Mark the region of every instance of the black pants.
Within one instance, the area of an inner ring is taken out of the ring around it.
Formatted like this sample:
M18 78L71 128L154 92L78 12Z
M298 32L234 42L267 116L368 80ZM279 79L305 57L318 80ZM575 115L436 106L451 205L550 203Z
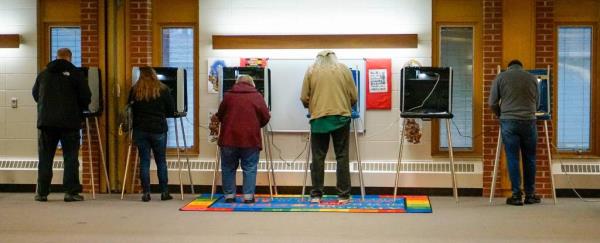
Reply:
M337 182L336 186L338 191L338 198L349 198L351 190L351 183L349 167L349 133L350 123L340 128L329 133L311 133L311 147L313 154L311 168L311 178L312 184L311 197L320 197L323 195L324 181L324 162L328 151L330 138L331 136L333 139L333 143L337 164L336 176Z
M62 146L64 161L63 186L65 193L76 194L82 191L82 187L79 178L79 165L78 156L80 144L80 129L74 129L48 128L38 129L38 149L39 161L38 168L37 195L48 196L53 173L52 169L55 153L59 140Z

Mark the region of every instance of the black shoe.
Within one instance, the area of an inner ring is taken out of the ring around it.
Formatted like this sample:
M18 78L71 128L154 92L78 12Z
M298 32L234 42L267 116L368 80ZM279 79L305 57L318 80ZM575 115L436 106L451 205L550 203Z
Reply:
M161 200L165 201L166 200L170 200L174 198L171 196L169 192L164 192L162 193L161 194Z
M84 201L84 197L78 194L67 194L69 193L65 194L64 199L65 202Z
M48 196L36 195L34 199L36 200L34 201L45 202L48 200L47 197Z
M246 204L251 204L255 203L255 199L253 198L251 199L244 199L243 203Z
M225 198L225 203L235 203L235 198Z
M151 196L150 193L143 193L141 200L144 202L147 202L151 200Z
M526 195L525 198L524 203L527 204L532 204L539 203L541 202L541 198L538 196L534 194L530 194L532 195Z
M517 206L522 206L523 204L523 202L522 197L513 195L512 197L507 198L506 203L507 204Z

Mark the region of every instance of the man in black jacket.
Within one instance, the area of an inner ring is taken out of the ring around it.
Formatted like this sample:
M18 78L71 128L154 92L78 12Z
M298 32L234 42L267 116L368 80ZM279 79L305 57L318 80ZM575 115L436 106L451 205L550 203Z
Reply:
M46 201L52 178L52 167L55 153L59 140L62 146L64 161L63 185L65 192L64 201L68 202L75 201L82 201L83 197L78 194L83 190L79 180L79 163L78 158L80 142L80 131L83 118L83 111L86 110L91 100L91 93L87 81L71 62L72 52L66 48L62 48L57 51L57 59L49 63L46 68L37 77L32 92L33 97L37 104L38 152L39 157L37 189L35 201Z

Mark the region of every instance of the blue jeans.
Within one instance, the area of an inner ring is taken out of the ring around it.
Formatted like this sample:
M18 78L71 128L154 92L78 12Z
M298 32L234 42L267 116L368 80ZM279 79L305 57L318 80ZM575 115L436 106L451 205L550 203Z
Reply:
M537 129L536 120L512 120L504 119L500 121L502 138L505 147L505 151L508 163L508 169L511 182L513 195L521 196L521 191L520 187L521 179L519 165L520 158L519 155L521 155L523 172L524 187L526 195L533 195L535 191L536 161Z
M161 192L168 192L168 176L166 158L167 133L151 133L138 130L134 130L133 135L134 141L138 149L140 160L140 177L143 193L150 193L150 177L149 173L150 169L150 151L152 150L157 167L157 171Z
M243 172L243 189L244 199L253 199L255 191L256 183L257 166L259 158L260 150L257 148L243 148L222 146L220 149L221 153L222 186L223 192L226 198L234 198L236 193L236 172L241 160L241 164Z

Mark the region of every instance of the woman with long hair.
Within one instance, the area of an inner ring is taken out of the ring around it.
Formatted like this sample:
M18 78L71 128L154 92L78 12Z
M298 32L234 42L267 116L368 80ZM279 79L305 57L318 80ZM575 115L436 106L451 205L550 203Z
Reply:
M145 202L150 201L150 177L149 173L150 163L150 151L152 150L157 167L157 171L161 193L161 200L169 200L173 197L169 194L168 187L168 177L166 159L167 129L168 131L166 116L174 114L175 108L168 87L159 81L155 71L150 67L141 67L139 78L130 91L129 102L132 103L133 121L133 138L138 150L140 158L140 178L143 192L142 199Z

